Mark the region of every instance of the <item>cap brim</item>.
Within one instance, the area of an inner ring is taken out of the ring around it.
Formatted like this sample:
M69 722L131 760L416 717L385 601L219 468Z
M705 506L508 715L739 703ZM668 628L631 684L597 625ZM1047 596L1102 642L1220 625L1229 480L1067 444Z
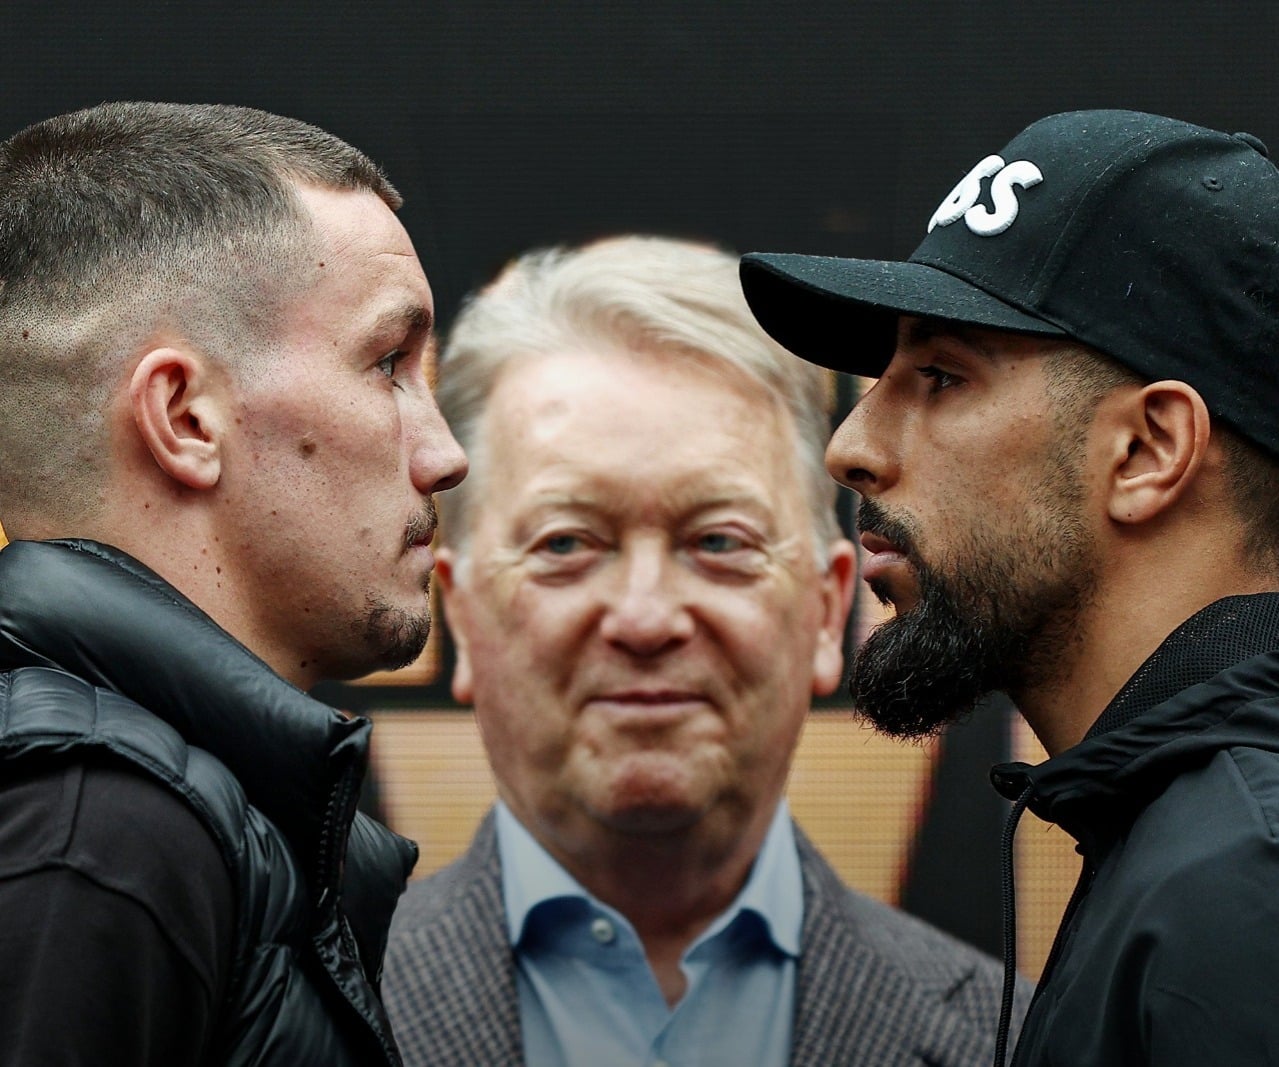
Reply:
M779 344L809 362L847 373L878 377L888 365L895 349L897 317L902 313L1043 336L1066 336L1059 327L1028 314L947 271L921 263L862 260L791 254L750 253L742 258L740 272L743 293L758 322Z

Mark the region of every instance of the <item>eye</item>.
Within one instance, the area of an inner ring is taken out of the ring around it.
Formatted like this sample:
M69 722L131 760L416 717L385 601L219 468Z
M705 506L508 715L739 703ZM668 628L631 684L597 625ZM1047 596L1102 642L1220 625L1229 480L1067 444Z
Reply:
M376 364L378 371L398 386L399 382L395 382L395 375L400 362L409 355L406 350L397 348L383 356Z
M696 540L696 544L699 550L714 554L719 554L738 551L747 547L743 538L726 531L711 531L699 535Z
M533 555L546 562L560 562L568 560L580 560L589 557L601 547L599 539L587 531L575 529L561 529L546 532L532 542L530 550Z
M766 564L768 556L763 540L757 532L731 526L706 529L692 532L685 551L692 563L708 575L732 580L746 578L759 573Z
M604 547L598 538L587 531L562 529L547 532L532 542L525 552L530 575L541 580L556 583L570 582L590 573L604 551Z
M929 392L934 394L962 383L962 379L953 374L933 365L918 367L916 372L929 381Z
M539 545L539 549L551 555L560 556L568 555L583 545L582 539L575 534L562 533L552 535L544 539Z

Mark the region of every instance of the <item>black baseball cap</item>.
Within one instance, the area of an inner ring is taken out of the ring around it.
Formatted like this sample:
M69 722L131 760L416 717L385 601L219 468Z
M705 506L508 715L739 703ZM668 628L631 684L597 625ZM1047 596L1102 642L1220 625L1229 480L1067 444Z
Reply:
M898 315L926 316L1034 335L1075 339L1110 356L1149 380L1181 379L1199 391L1211 412L1272 453L1279 454L1279 173L1261 141L1247 133L1228 134L1164 117L1130 111L1098 110L1058 114L1038 121L972 168L935 211L923 240L905 263L754 252L742 258L741 279L746 298L760 325L783 346L810 362L852 374L880 376L893 355Z

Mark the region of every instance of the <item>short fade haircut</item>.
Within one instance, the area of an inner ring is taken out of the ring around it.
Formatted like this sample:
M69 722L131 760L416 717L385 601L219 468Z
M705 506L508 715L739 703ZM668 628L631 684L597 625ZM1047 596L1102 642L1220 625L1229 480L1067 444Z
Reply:
M253 109L229 106L126 102L106 104L42 121L0 143L0 471L0 509L16 533L30 515L72 517L92 511L111 457L104 411L120 384L130 353L158 329L186 339L241 374L261 367L280 303L300 287L301 267L313 239L309 215L296 193L296 184L374 193L395 210L402 200L373 161L346 143L312 125Z
M512 359L586 348L602 351L672 352L740 373L776 399L793 424L795 458L811 514L816 555L824 564L829 543L840 536L833 506L837 487L825 470L824 455L830 432L831 375L787 352L760 328L741 294L737 257L712 246L657 236L629 235L604 239L578 248L555 247L528 252L510 263L490 285L467 299L441 353L437 401L452 431L472 461L472 476L439 500L445 538L464 558L472 504L484 459L479 430L486 402L506 364Z

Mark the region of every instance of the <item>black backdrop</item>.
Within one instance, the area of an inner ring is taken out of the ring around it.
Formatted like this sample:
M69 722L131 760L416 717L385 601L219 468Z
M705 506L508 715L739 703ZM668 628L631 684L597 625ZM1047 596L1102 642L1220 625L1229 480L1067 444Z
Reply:
M1209 4L1187 0L1089 0L1073 3L942 0L755 2L408 0L229 0L223 3L0 0L0 135L59 111L120 97L231 102L263 107L315 122L362 147L385 165L408 199L403 215L432 280L443 317L511 253L532 246L628 228L694 234L736 246L896 257L911 251L937 201L968 168L1030 121L1052 111L1103 105L1153 110L1205 124L1279 138L1275 49L1279 7L1270 0Z
M779 2L416 2L405 0L220 3L0 0L0 137L47 115L115 98L221 101L257 106L307 119L350 140L381 161L408 199L402 214L432 281L444 326L464 293L487 278L509 255L529 247L629 229L698 236L736 247L886 257L908 254L940 198L969 167L1033 119L1053 111L1100 106L1152 110L1220 128L1249 130L1279 147L1279 69L1274 61L1279 5L1270 0L1209 4L1188 0L1087 0L1075 3L938 0ZM978 782L1008 744L1002 716L985 716L947 738L902 901L986 947L998 948L994 850L1001 804Z

